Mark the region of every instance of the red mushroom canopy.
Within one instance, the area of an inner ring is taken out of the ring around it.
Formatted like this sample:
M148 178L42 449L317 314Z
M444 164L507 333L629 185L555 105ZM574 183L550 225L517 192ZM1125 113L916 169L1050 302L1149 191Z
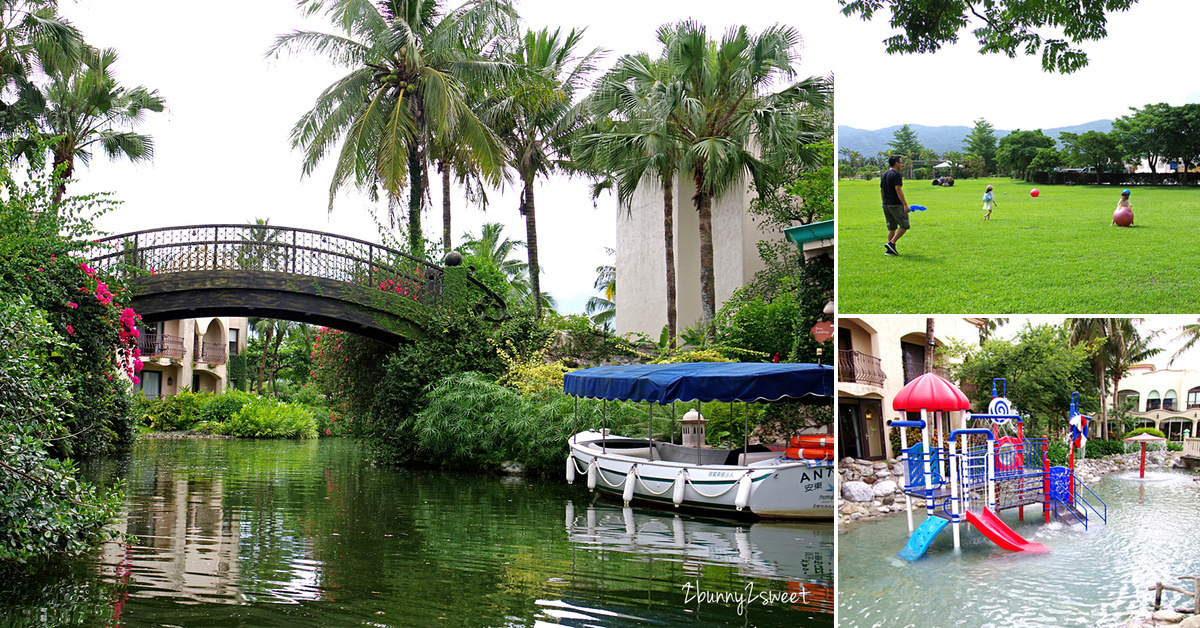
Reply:
M959 388L949 381L933 373L926 373L909 382L896 396L893 401L893 409L897 411L918 411L922 409L929 411L955 411L968 410L970 406L969 399Z

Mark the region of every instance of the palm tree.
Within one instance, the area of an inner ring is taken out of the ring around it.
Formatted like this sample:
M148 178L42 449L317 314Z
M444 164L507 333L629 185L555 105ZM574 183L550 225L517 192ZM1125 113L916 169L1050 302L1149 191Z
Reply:
M33 126L44 113L46 104L45 96L34 81L37 75L57 76L70 73L78 64L84 49L82 37L72 25L57 14L57 0L0 0L0 91L7 97L16 97L10 101L6 98L0 101L0 133L9 136L22 133L24 129ZM37 143L24 141L17 146L17 151L27 153Z
M503 236L504 225L500 223L485 223L481 229L481 235L477 238L468 232L463 235L463 244L459 247L463 252L480 259L486 260L493 265L511 281L525 275L527 270L526 262L510 257L518 248L525 246L525 242L513 240Z
M585 314L590 317L593 322L601 326L607 331L611 331L615 316L616 270L614 266L603 265L596 268L597 277L594 283L594 288L602 293L603 297L591 297L585 306Z
M1094 379L1100 394L1100 435L1107 435L1107 420L1106 405L1108 397L1107 390L1110 382L1115 406L1119 381L1126 374L1131 365L1157 355L1162 350L1148 346L1158 332L1142 338L1131 318L1067 318L1071 336L1070 342L1074 345L1087 344L1093 347L1094 353L1090 359Z
M570 171L569 148L575 132L587 122L583 107L574 98L583 89L586 76L595 69L595 63L601 53L598 47L578 57L576 49L581 41L583 30L572 30L564 34L559 29L525 32L507 53L508 60L523 70L524 82L510 84L491 107L487 118L502 135L509 152L512 166L522 181L519 211L525 217L530 287L530 294L541 296L534 186L536 179L558 171ZM541 317L544 296L534 300L535 317Z
M237 250L236 260L238 268L244 270L280 270L279 266L284 263L285 254L282 241L283 231L269 225L269 219L255 218L253 222L246 223L250 227Z
M689 176L696 192L693 198L699 221L701 306L706 333L711 333L710 324L716 308L712 214L712 201L737 186L749 175L761 197L771 189L776 165L771 159L788 156L803 162L817 157L800 147L825 139L831 86L826 78L811 77L789 85L777 92L768 92L777 80L795 78L797 58L793 51L800 41L799 33L790 27L771 27L755 37L744 26L729 30L719 42L710 40L704 26L690 20L659 28L658 38L664 49L664 59L672 68L673 81L656 90L656 109L674 124L687 143L681 160L680 173ZM762 147L757 155L754 145Z
M671 66L663 60L654 61L643 53L622 57L611 71L603 77L588 101L597 120L614 117L581 138L576 159L590 168L614 177L620 203L632 212L632 199L639 185L646 180L661 186L663 197L663 225L666 284L666 314L668 337L672 343L677 335L677 294L674 252L674 183L686 142L672 119L654 108L663 100L654 93L673 81Z
M1177 335L1176 340L1185 340L1184 344L1173 354L1167 366L1170 366L1177 359L1200 342L1200 318L1197 323L1184 324L1180 328L1180 333Z
M428 180L427 166L431 142L465 146L480 171L491 177L502 171L505 162L503 148L494 134L470 108L468 83L493 84L504 74L505 64L482 56L478 51L513 30L516 16L508 0L472 0L442 16L443 0L300 0L307 13L325 12L345 35L300 31L278 37L268 54L278 55L285 51L311 51L329 56L335 63L350 68L350 73L330 85L292 129L292 146L304 149L303 174L307 177L341 140L329 194L330 212L337 192L349 183L366 190L374 201L381 187L387 199L393 224L407 183L409 253L423 255L421 212Z
M119 86L111 71L118 57L114 49L99 50L88 47L83 54L83 63L71 72L53 77L47 89L47 110L44 116L49 132L56 137L51 145L55 170L61 178L55 190L54 204L58 205L65 191L66 185L73 175L76 157L86 165L90 162L92 145L99 145L112 160L123 156L133 162L148 161L153 158L153 142L151 137L127 129L142 122L146 112L163 112L166 101L155 91L142 86L127 88Z

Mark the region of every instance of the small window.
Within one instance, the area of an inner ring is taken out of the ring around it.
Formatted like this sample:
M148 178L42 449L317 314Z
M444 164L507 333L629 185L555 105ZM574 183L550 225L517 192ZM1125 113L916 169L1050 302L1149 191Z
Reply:
M161 372L153 371L142 371L139 378L140 382L137 386L144 396L149 399L155 399L161 397Z
M235 328L229 328L229 348L228 355L238 355L239 337L239 330Z
M1157 409L1163 406L1162 404L1159 392L1156 389L1147 395L1146 411Z
M1162 405L1162 409L1170 411L1174 411L1178 409L1177 400L1177 392L1173 389L1166 392L1163 399Z

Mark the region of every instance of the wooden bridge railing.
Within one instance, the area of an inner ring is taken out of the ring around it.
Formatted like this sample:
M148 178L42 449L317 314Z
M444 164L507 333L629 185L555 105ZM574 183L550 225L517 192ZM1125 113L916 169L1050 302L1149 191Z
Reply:
M120 274L125 268L136 268L154 274L215 270L239 270L281 273L335 280L378 288L406 295L431 307L442 303L444 269L440 266L394 249L358 239L305 229L251 224L222 224L161 228L111 236L97 241L101 252L91 259L97 269ZM491 321L505 318L505 304L496 294L469 274L467 279L480 294L474 308Z

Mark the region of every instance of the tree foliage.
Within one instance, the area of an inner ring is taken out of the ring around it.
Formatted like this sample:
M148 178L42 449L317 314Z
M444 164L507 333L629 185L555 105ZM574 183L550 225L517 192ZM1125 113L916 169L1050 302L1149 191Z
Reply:
M279 37L268 54L308 52L318 53L349 69L349 73L329 86L292 129L292 146L304 150L303 175L311 174L339 143L329 195L330 210L337 193L348 184L361 188L374 200L382 189L395 225L395 211L406 190L408 199L409 252L423 257L423 238L420 227L431 142L466 147L482 175L500 179L505 153L495 134L472 109L467 82L493 83L503 74L503 64L482 56L479 51L513 29L516 14L506 1L476 0L449 11L440 0L303 0L300 7L308 14L325 13L341 33L297 31Z
M1132 114L1115 119L1110 133L1122 150L1124 162L1136 164L1142 160L1146 161L1152 173L1157 171L1160 159L1168 155L1168 149L1163 132L1167 119L1171 114L1172 107L1165 103L1147 105L1140 110L1131 106Z
M917 133L907 124L905 124L893 132L893 138L887 145L891 150L891 154L903 156L910 159L918 158L928 150L920 143Z
M960 35L969 28L982 54L998 53L1013 58L1020 52L1028 55L1040 53L1043 71L1070 73L1087 66L1088 59L1080 44L1105 38L1109 14L1126 10L1138 0L1049 0L1034 2L1019 0L838 0L847 16L858 14L865 20L871 20L876 12L890 12L890 24L903 32L884 40L888 54L937 52L943 45L956 43Z
M1045 325L1033 326L1027 324L1014 340L987 340L979 347L954 346L950 353L962 359L961 363L952 366L952 372L965 389L973 391L971 396L973 412L985 412L989 401L992 379L1000 377L1007 378L1008 397L1016 408L1026 419L1025 433L1031 435L1056 435L1066 427L1072 392L1094 392L1088 358L1094 350L1084 345L1070 345L1070 331L1063 325ZM1085 399L1094 405L1095 395L1085 395Z
M1055 141L1040 130L1024 131L1018 129L999 140L997 150L997 163L1003 168L1009 170L1011 175L1017 178L1027 178L1030 171L1030 165L1036 157L1040 149L1055 148Z
M1064 152L1068 161L1074 166L1089 166L1095 168L1097 183L1101 183L1103 173L1120 165L1123 161L1122 151L1115 138L1110 134L1097 131L1087 131L1081 134L1065 132L1060 133L1060 140L1064 147Z
M963 148L968 153L977 156L983 160L983 167L980 177L995 171L996 162L997 140L994 133L994 128L986 119L980 118L974 122L972 129L964 140Z

